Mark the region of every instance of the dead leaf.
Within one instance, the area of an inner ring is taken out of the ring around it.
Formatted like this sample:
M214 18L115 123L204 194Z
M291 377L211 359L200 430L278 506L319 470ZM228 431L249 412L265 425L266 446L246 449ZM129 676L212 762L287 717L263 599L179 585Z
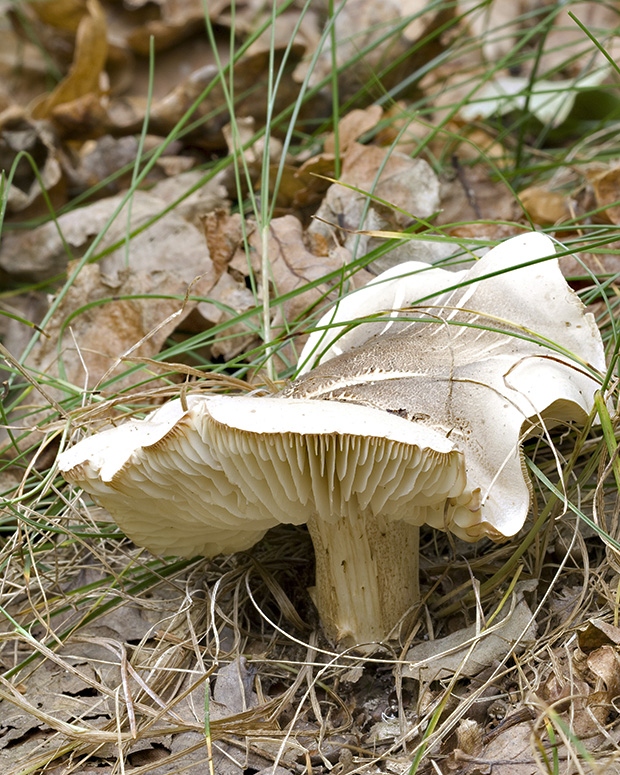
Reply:
M302 208L320 202L331 183L325 177L333 178L335 173L335 156L331 154L320 154L307 159L297 170L295 175L301 183L301 188L295 193L295 205Z
M101 250L119 245L96 263L83 267L47 328L49 339L40 341L29 364L58 375L58 346L65 347L61 360L72 383L93 386L110 370L121 366L121 357L142 341L139 349L131 354L151 357L157 353L166 338L198 302L183 302L188 291L205 298L218 280L218 272L211 261L202 231L190 221L201 207L216 201L219 184L205 186L125 243L125 235L154 219L196 179L192 172L186 180L163 181L150 192L136 191L131 200L131 224L128 228L126 209L114 220L101 245ZM41 279L65 271L67 262L64 244L55 224L46 224L28 232L11 232L3 242L0 252L0 266L10 274ZM67 213L57 220L62 236L75 254L81 256L121 202L120 196L101 200L85 208Z
M153 38L157 51L162 51L186 39L193 33L204 28L205 18L205 8L201 0L158 0L154 3L138 2L131 0L125 4L133 12L126 21L128 29L126 40L132 50L143 55L148 56L151 36ZM218 4L209 2L209 13L213 19L218 10ZM156 10L158 18L153 18L153 6Z
M207 88L211 89L206 97L202 99L192 115L192 121L209 115L209 121L201 122L192 133L192 140L205 149L220 149L225 146L222 130L230 121L223 89L219 79L217 66L209 64L194 71L171 92L152 106L150 126L157 134L167 135ZM265 96L270 65L270 52L260 52L251 56L247 54L234 65L233 78L237 97L235 108L236 118L252 117L259 124L264 121L266 114ZM275 115L289 106L298 95L298 85L290 79L284 79L274 97L272 108ZM304 103L300 116L313 115L319 112L318 103L322 98L318 97ZM273 68L278 68L284 52L279 50L275 51Z
M203 224L207 243L212 261L219 272L223 273L227 268L229 263L242 240L242 226L241 217L238 213L231 216L227 208L220 207L212 210L204 216Z
M85 0L54 0L53 3L30 2L29 5L42 22L56 28L76 33L83 18L88 12L87 6Z
M590 32L596 39L601 41L607 54L615 62L620 54L618 37L612 32L618 25L618 5L593 2L585 0L580 2L571 2L569 7L560 6L554 18L554 22L545 38L545 45L541 56L536 65L538 72L543 74L561 72L569 77L575 77L597 64L605 62L604 54L595 47L569 14L574 15ZM525 62L525 72L529 75L529 63Z
M475 37L481 40L484 59L488 62L496 62L513 50L520 30L523 24L523 15L529 11L532 5L531 0L518 0L509 3L501 2L491 2L481 7L477 0L459 0L458 14L464 14L464 21Z
M312 6L306 6L304 10L303 23L300 24L300 14L296 8L290 8L278 14L275 20L275 24L268 24L262 32L252 43L248 49L248 56L267 53L273 48L277 50L283 50L289 46L299 60L315 52L320 43L319 14ZM271 14L270 8L250 2L245 7L245 14L241 14L241 25L239 24L240 14L235 15L235 30L237 34L242 30L249 36L267 21L267 13Z
M615 224L620 223L620 165L614 165L601 172L594 170L587 175L595 196L596 204L599 209L596 216L610 223Z
M499 766L501 766L501 775L539 775L540 770L532 751L532 723L520 723L509 728L504 734L500 734L493 738L484 748L481 754L475 761L473 772L477 771L482 775L496 775Z
M32 108L32 113L35 118L49 117L56 107L65 105L86 97L101 94L100 80L106 61L108 49L106 19L105 14L98 0L86 0L87 13L79 22L77 30L73 62L68 74L49 95Z
M376 145L393 147L395 150L411 156L415 156L422 140L427 138L429 134L429 126L427 121L421 121L413 114L404 100L393 102L386 110L383 117L383 126L377 133L374 141Z
M340 180L344 185L337 183L331 185L309 229L310 234L320 234L333 241L339 226L351 231L360 229L371 230L401 230L415 222L416 218L428 219L439 207L439 181L428 163L421 159L414 159L399 153L390 153L384 148L354 144L345 156ZM374 243L369 235L360 235L346 231L341 233L342 244L357 257L366 254ZM360 189L361 193L346 186Z
M235 715L259 704L258 698L252 687L254 678L247 665L247 658L240 656L230 663L221 667L217 673L213 695L213 699L226 709L226 715Z
M291 215L271 220L268 245L270 274L269 282L273 287L274 296L285 295L344 267L350 257L347 251L335 250L324 256L317 256L306 247L302 226L299 220ZM274 318L273 323L277 330L282 324L284 320L291 321L312 307L315 301L319 299L329 285L325 283L277 305L274 309ZM256 229L250 236L249 240L252 250L252 263L255 273L260 274L262 248L260 234ZM241 261L245 261L245 257L238 256L232 265L238 268ZM364 273L365 277L357 281L363 284L370 278ZM337 288L340 281L336 278L330 282Z
M202 187L178 204L173 211L158 219L167 206L179 198L202 177L193 172L157 184L150 192L136 191L131 200L131 225L127 220L129 205L115 219L102 241L100 250L104 251L116 244L120 245L102 262L109 284L114 285L117 271L128 266L156 271L178 265L184 268L183 274L187 284L203 273L205 267L190 274L196 268L194 260L188 261L186 256L205 255L204 240L197 226L189 221L196 220L212 207L221 204L224 191L216 180ZM50 222L29 231L7 232L0 246L0 268L13 277L36 282L56 276L64 272L70 259L81 257L93 240L103 229L122 201L122 195L99 200L92 204L60 216L55 223ZM124 244L128 233L143 227L151 220L155 221L148 229L134 236L128 244L131 261L127 260Z
M348 0L339 11L335 21L335 32L337 41L336 62L339 69L339 93L342 101L352 97L359 89L367 90L377 75L381 72L381 89L388 89L412 71L430 56L430 47L419 48L411 45L412 39L423 37L432 26L437 16L436 12L422 13L429 4L416 0L384 0L380 2L369 2L365 0ZM314 86L331 74L333 64L330 46L325 46L310 76L310 84ZM406 34L400 27L403 18L416 11L421 12L417 19L412 21ZM294 78L301 83L308 73L308 63L304 62L295 70ZM400 62L398 67L392 66L395 61Z
M351 111L339 120L338 127L339 150L341 155L345 155L348 150L362 135L375 127L382 117L383 109L377 105L373 105L363 110L359 109ZM324 154L335 154L335 136L333 132L326 137L324 144Z
M134 136L128 136L116 138L108 134L100 138L88 140L81 145L74 159L72 165L66 164L65 170L74 192L82 193L108 179L106 185L96 193L99 197L109 196L129 187L139 146L138 138ZM152 183L159 179L154 175L150 175L148 182ZM122 168L130 168L121 176L117 174ZM145 144L147 152L153 144L147 141Z
M117 271L113 278L113 289L99 265L88 265L82 269L46 330L51 339L42 341L29 360L29 366L59 377L58 367L61 363L67 380L87 388L96 388L102 379L125 369L122 358L129 355L151 357L158 353L166 339L197 303L184 304L182 298L188 290L188 283L179 278L174 270L162 271L152 274L143 270ZM197 294L206 295L214 281L214 274L203 246L203 278L191 288ZM144 377L136 374L117 383L117 387L132 384ZM136 298L116 300L116 295ZM58 350L62 346L62 354L59 361ZM157 298L161 295L180 298ZM70 327L64 326L71 319Z
M500 181L494 178L487 164L479 163L473 166L460 166L458 158L455 160L457 167L456 173L443 178L441 184L441 211L436 221L437 225L445 226L455 223L470 222L465 226L458 226L449 230L452 236L483 238L497 241L519 233L517 228L508 224L517 220L520 210L515 201L514 192Z
M594 651L602 646L611 644L616 646L620 646L620 628L613 625L601 619L590 619L585 626L579 628L578 633L578 641L580 649L587 654Z
M0 168L9 173L18 154L24 152L29 154L36 165L41 183L28 159L20 158L7 197L7 208L9 212L20 212L31 206L36 201L42 199L42 186L50 197L54 205L59 206L65 202L66 196L62 190L62 171L58 156L57 142L51 126L45 122L31 121L20 108L12 107L0 114Z
M533 641L536 635L536 625L532 618L531 612L521 593L521 597L512 611L500 615L490 628L478 633L476 624L439 639L421 643L409 650L406 656L408 664L403 671L404 676L427 682L449 678L457 672L462 676L473 677L497 660L501 660L516 647L517 651L522 651L525 646Z
M604 718L609 714L612 700L620 694L620 664L618 654L617 647L609 645L603 645L588 655L587 662L588 667L597 678L601 680L605 689ZM600 687L595 686L594 689L600 693Z
M559 223L571 216L568 198L564 194L552 191L542 186L532 186L520 192L519 197L526 212L533 222L540 225L551 225Z

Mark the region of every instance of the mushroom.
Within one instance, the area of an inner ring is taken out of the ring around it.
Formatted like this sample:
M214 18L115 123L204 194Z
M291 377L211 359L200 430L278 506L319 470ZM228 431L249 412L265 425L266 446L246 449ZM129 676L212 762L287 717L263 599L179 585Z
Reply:
M520 530L529 510L530 490L520 445L525 437L544 426L587 418L605 363L603 344L593 319L562 277L550 238L533 232L501 243L467 271L454 273L415 262L392 269L341 301L335 312L328 312L301 354L302 373L286 390L274 397L188 395L185 408L179 400L168 403L143 420L134 420L86 439L59 456L59 467L65 478L80 485L112 513L122 530L133 540L158 554L210 555L248 549L277 523L308 524L316 555L315 601L327 637L346 646L389 638L408 623L418 599L418 529L424 523L473 541L486 534L498 541Z

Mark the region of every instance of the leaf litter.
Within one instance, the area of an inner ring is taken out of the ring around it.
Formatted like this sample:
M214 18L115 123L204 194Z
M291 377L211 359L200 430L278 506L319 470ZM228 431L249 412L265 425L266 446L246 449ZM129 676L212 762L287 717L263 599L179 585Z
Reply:
M519 132L545 162L554 148L540 139L576 127L589 96L617 100L613 71L568 15L569 10L614 51L618 3L572 3L547 17L536 0L509 5L347 2L336 16L338 83L343 109L336 134L331 118L332 53L326 44L311 66L330 13L314 7L302 18L296 2L278 14L272 31L269 10L258 3L208 3L217 50L205 39L203 3L73 1L8 4L0 57L0 154L4 170L13 172L6 199L0 261L3 288L2 343L79 427L143 410L184 389L197 373L213 373L202 385L274 389L265 373L262 308L266 296L279 374L290 376L313 320L342 295L393 264L410 259L460 267L492 242L540 223L573 249L586 264L564 257L561 266L586 289L593 287L587 268L605 278L616 295L617 153L608 138L604 161L592 162L588 137L576 141L570 162L547 175L510 177ZM512 773L620 771L617 703L620 687L616 549L576 523L551 491L536 483L534 517L546 513L545 527L502 546L470 546L438 534L424 536L426 603L407 640L366 655L338 652L322 638L307 589L313 582L308 535L296 528L275 530L251 552L209 561L154 558L125 540L104 511L48 475L65 423L7 360L3 473L0 760L6 773L271 773ZM527 450L547 477L583 443L567 481L571 500L617 537L616 473L597 430L585 443L568 430L554 451L536 440ZM312 90L298 113L294 145L287 145L285 123L263 132L271 48L275 67L286 61L272 115L293 106L307 75ZM259 187L268 141L271 178L282 175L266 241L250 200ZM236 125L232 123L216 61L229 62L231 32L248 49L233 63ZM151 35L155 50L148 132L143 138ZM520 44L542 19L548 34L531 38L540 56ZM239 131L249 178L237 188ZM610 327L609 301L596 307L602 328ZM407 231L409 239L387 245L382 234ZM45 326L35 343L22 319ZM543 103L529 86L533 64ZM140 168L144 178L119 209ZM592 234L608 242L591 248Z

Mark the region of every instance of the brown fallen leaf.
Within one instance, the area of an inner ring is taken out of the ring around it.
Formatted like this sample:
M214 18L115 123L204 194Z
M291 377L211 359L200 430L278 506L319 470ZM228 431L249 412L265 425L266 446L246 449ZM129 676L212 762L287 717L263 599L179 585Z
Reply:
M488 631L477 632L477 626L473 625L436 640L420 643L408 651L406 659L409 664L403 670L404 676L427 682L452 677L457 671L460 676L473 677L496 661L504 659L514 649L520 652L536 638L536 624L532 619L532 614L520 592L520 598L513 610L499 615Z
M316 51L320 41L320 17L323 15L311 6L306 5L301 25L299 8L291 7L278 14L274 24L268 23L261 33L251 44L248 49L248 56L267 53L273 48L277 50L282 50L289 46L299 61ZM253 2L248 2L244 9L245 13L236 13L234 24L236 34L242 33L249 36L262 27L271 15L271 10L269 6L262 6ZM232 17L221 16L218 20L225 19L228 23L232 22Z
M411 42L424 36L434 23L437 13L433 8L426 14L429 4L424 0L384 0L380 2L369 2L365 0L348 0L339 10L335 23L335 33L337 41L336 60L339 70L339 93L343 101L353 96L359 90L367 91L377 74L381 72L381 89L388 89L429 58L430 47L414 47ZM310 76L310 85L316 85L331 74L333 65L331 48L325 45ZM308 73L308 62L303 62L295 71L295 79L301 83ZM403 30L402 19L416 13L420 15Z
M301 185L295 196L295 204L301 208L320 202L325 193L331 184L326 178L333 178L335 174L335 154L322 153L308 159L296 170L295 175Z
M235 252L241 243L243 235L241 217L238 213L230 215L228 208L220 207L209 211L203 218L203 224L206 240L212 260L219 273L225 272Z
M455 174L442 178L441 189L441 210L437 219L437 225L448 226L465 222L465 226L451 227L449 233L454 236L491 239L498 241L518 233L518 227L507 225L503 222L514 222L519 218L521 211L515 200L514 194L509 188L493 178L487 164L479 163L473 166L460 165L459 158L455 158Z
M618 37L611 32L618 26L618 10L617 3L608 4L583 0L579 2L571 2L569 7L559 6L554 17L554 22L545 38L544 49L536 64L537 72L541 74L560 72L567 77L575 77L606 61L603 52L591 46L591 42L571 17L576 17L596 39L604 41L604 48L611 61L616 61L620 53ZM529 74L532 63L526 60L523 74Z
M100 79L106 62L108 49L106 16L98 0L86 0L86 14L80 19L77 30L73 62L67 75L48 96L39 101L32 109L32 115L36 118L50 117L56 107L79 100L90 95L98 95L102 92Z
M52 376L64 375L71 383L91 389L99 386L100 382L114 376L126 369L122 358L127 355L152 357L158 353L166 339L193 308L197 302L184 303L182 298L188 290L188 282L181 279L173 267L152 273L143 269L120 271L115 276L111 287L102 267L95 265L84 266L46 329L49 338L41 342L28 361L28 366ZM191 291L199 295L207 295L215 280L205 247L203 249L202 278L192 286ZM145 376L135 374L115 383L116 389L133 384ZM194 263L193 272L200 268Z
M620 223L620 165L613 165L602 171L596 170L586 173L595 196L596 204L599 209L597 213L597 217L609 223L616 224Z
M204 27L204 6L201 0L159 0L155 3L149 3L138 0L130 0L124 4L130 11L125 18L125 40L132 50L143 55L148 56L151 37L153 38L157 51L161 51L188 38L192 34ZM226 5L222 2L209 2L209 14L213 17Z
M578 641L580 649L587 654L605 645L611 645L620 646L620 628L609 623L601 619L590 619L586 624L578 629Z
M365 109L358 109L351 111L341 118L338 124L338 137L340 154L344 155L353 144L357 140L366 132L374 128L380 120L384 111L379 105L372 105ZM335 154L335 135L332 131L326 138L324 144L324 154Z
M222 187L217 184L204 186L145 229L146 224L160 215L196 178L195 173L189 173L186 180L164 180L149 192L137 191L132 198L130 227L125 209L113 222L101 243L101 249L110 251L96 263L83 266L46 329L49 338L40 341L28 365L59 377L62 364L71 383L95 386L111 370L118 374L122 356L129 354L151 357L158 352L166 338L196 305L198 301L183 302L187 292L206 298L218 279L218 271L211 260L201 229L190 220L196 216L196 208L213 206ZM0 248L0 266L12 276L40 278L65 271L67 263L66 243L76 256L81 256L118 207L122 197L118 196L98 201L84 208L61 215L56 224L46 224L28 232L11 232ZM125 243L125 234L139 228L144 229Z
M612 702L620 693L620 661L617 646L603 645L588 655L587 664L590 671L603 683L600 686L598 680L595 685L595 692L604 700L598 710L602 715L600 720L603 725L613 706Z
M354 143L344 157L340 182L331 185L309 229L310 234L321 234L333 243L338 235L338 228L348 229L339 233L342 244L357 257L366 254L374 244L371 236L349 233L359 229L400 231L415 222L416 218L427 219L439 209L439 181L428 163L421 159L413 159L397 152L391 153L387 149Z
M209 115L209 120L197 125L191 135L193 142L203 149L222 149L225 145L222 129L230 122L224 91L219 79L217 66L209 64L194 71L180 83L166 96L153 104L150 117L150 126L155 133L166 135L194 104L205 89L210 88L208 95L202 99L192 115L193 121ZM259 124L264 121L267 111L265 96L271 59L269 52L261 52L251 55L247 54L234 64L233 76L237 98L235 105L235 118L252 117ZM289 79L283 79L277 92L274 96L272 108L274 115L289 106L298 96L298 84ZM322 99L318 97L305 102L301 112L302 117L306 115L316 115L321 110L318 106ZM277 50L274 54L274 67L278 68L285 51Z
M187 256L202 255L204 251L204 239L196 223L202 215L223 201L224 190L217 180L211 181L178 204L171 213L159 217L164 210L201 179L200 173L190 172L170 180L163 180L149 191L135 191L131 201L131 224L128 229L127 216L129 205L118 215L107 231L101 243L100 250L105 251L116 245L115 250L104 259L105 273L110 278L126 263L125 246L127 234L154 220L149 228L135 235L130 242L131 266L158 269L160 264L192 266L192 261L187 262ZM70 259L82 256L95 237L101 232L120 205L123 197L118 195L99 200L87 206L61 215L55 223L51 222L27 231L7 232L0 246L0 269L16 279L37 282L63 274ZM202 271L196 271L186 282L190 282Z
M43 22L57 29L65 30L74 33L76 33L82 20L88 11L84 0L54 0L54 3L45 3L33 2L29 4L31 8L39 18Z
M484 748L479 757L475 759L474 767L465 772L477 772L481 775L495 775L501 766L501 775L539 775L540 771L537 759L533 756L532 745L532 722L524 722L510 727L504 734L497 735Z
M135 136L114 137L108 134L99 138L86 140L71 159L64 164L64 171L71 184L72 193L83 193L106 180L106 184L97 191L91 198L109 196L129 188L137 155L139 151L139 139ZM168 174L165 161L169 158L175 159L179 157L164 154L160 158L156 166L149 174L145 182L148 185L156 182ZM162 142L162 138L146 136L143 149L147 152L154 149ZM168 149L172 155L176 149L174 144ZM193 165L193 159L185 157L185 161ZM125 169L124 175L119 174L121 169ZM174 172L179 175L184 170Z
M550 190L542 186L533 186L525 189L518 194L524 209L533 222L539 225L551 225L559 223L571 216L570 200L562 193Z
M474 37L481 40L484 59L488 62L496 62L513 50L520 30L523 25L523 15L529 11L532 5L532 0L515 0L509 3L493 2L481 7L477 0L459 0L458 7L458 13L464 15L464 22L469 28Z
M21 212L38 201L42 207L48 208L42 201L42 187L50 198L54 206L59 206L66 201L66 195L59 156L58 144L53 129L47 122L33 121L27 117L22 109L13 106L0 113L0 168L9 173L18 154L24 152L29 154L35 162L39 178L36 174L29 160L22 157L19 162L7 194L7 208L10 213Z
M291 215L271 220L269 231L268 248L270 273L269 282L274 297L285 295L302 288L306 285L344 267L350 258L349 253L345 250L332 250L326 255L318 256L306 247L302 226L299 220ZM273 324L276 330L287 321L291 322L311 308L316 301L328 290L339 286L339 277L275 305L273 311ZM262 248L260 232L256 229L249 237L253 270L259 278L264 289L264 278L260 277ZM371 277L365 272L355 274L356 283L365 284ZM240 269L245 258L237 254L232 263L233 267Z

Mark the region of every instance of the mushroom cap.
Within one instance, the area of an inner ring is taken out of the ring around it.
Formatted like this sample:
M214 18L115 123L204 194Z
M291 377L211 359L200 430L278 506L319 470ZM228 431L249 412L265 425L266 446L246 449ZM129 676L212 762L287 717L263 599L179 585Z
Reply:
M61 474L80 485L113 514L120 527L133 540L158 554L207 555L247 549L278 523L302 524L312 517L330 521L363 513L451 530L466 540L509 537L520 529L529 510L530 491L521 448L522 440L537 428L571 420L585 421L605 367L604 349L594 320L562 277L550 238L534 232L513 238L491 250L468 271L454 273L415 262L393 268L344 300L320 322L329 329L313 333L301 356L302 375L278 397L188 396L185 409L179 400L166 404L145 420L134 420L86 439L58 457Z
M241 396L189 396L184 410L179 399L168 403L143 420L134 420L89 437L59 456L59 469L66 479L77 483L113 514L120 527L131 539L155 553L188 556L217 554L248 549L270 528L280 523L303 524L312 516L333 521L343 516L365 513L421 524L427 520L426 512L436 510L438 520L448 499L465 504L473 499L467 491L463 457L448 438L430 428L372 408L327 401Z
M475 540L486 534L497 540L514 534L521 528L529 510L530 488L520 444L535 428L573 420L584 422L592 408L594 395L606 366L602 339L592 317L561 275L552 240L535 232L515 237L495 247L467 271L455 273L415 262L396 267L341 301L336 312L327 312L318 327L330 325L327 335L321 329L312 335L300 357L302 374L285 393L287 397L354 403L392 412L446 436L464 456L467 476L466 492L480 495L480 508L449 507L443 515L429 511L428 522L439 528L448 528L466 540ZM548 260L524 266L520 265L550 256Z

